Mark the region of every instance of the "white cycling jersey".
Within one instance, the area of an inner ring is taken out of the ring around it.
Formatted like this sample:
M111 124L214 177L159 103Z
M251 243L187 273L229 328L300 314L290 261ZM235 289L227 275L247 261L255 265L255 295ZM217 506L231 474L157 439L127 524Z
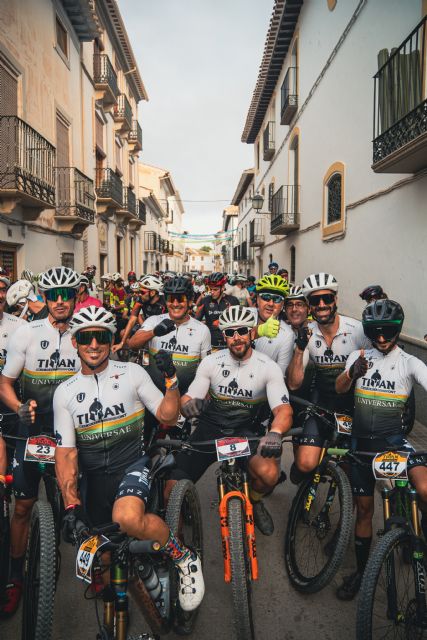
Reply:
M203 413L201 419L219 425L225 425L230 428L246 427L255 429L268 414L269 410L284 404L289 404L288 393L280 367L266 355L253 350L250 358L241 361L233 357L228 349L224 349L206 357L199 366L195 377L187 392L192 398L204 398L209 394L210 403Z
M7 353L7 346L10 339L14 332L21 326L26 324L26 321L13 315L4 312L0 322L0 373L1 373L6 361Z
M143 452L144 419L145 407L155 416L164 396L154 384L145 370L137 364L120 362L110 360L105 370L98 374L84 375L81 371L58 386L54 396L54 419L55 431L59 447L77 447L81 471L96 473L115 473L123 470L139 458Z
M285 374L288 366L293 356L295 337L291 327L280 320L280 327L278 335L274 338L260 337L255 340L255 349L260 352L265 354L278 364L282 371L283 377ZM254 308L255 309L251 309L258 321L258 310Z

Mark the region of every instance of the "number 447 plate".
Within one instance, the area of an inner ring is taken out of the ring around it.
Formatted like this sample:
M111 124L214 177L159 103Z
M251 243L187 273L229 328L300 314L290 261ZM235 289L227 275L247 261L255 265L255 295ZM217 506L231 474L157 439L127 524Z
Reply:
M373 472L376 479L399 479L408 480L407 467L408 458L410 454L407 452L391 451L393 452L386 452L377 454L373 460Z
M244 437L225 437L227 438L217 439L216 442L217 457L218 461L223 461L228 459L247 456L251 455L248 439Z

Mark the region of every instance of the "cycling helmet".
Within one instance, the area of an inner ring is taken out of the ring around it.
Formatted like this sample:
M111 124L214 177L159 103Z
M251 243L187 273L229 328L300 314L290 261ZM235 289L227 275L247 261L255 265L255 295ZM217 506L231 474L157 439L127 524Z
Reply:
M8 290L6 295L6 299L7 303L10 307L14 306L19 303L25 303L28 297L31 293L34 294L34 288L32 283L25 279L21 279L12 284Z
M53 267L40 274L38 285L40 290L45 291L60 287L66 287L78 289L80 281L80 275L70 268L62 266L60 267Z
M34 278L34 275L32 271L27 269L24 269L21 274L21 279L24 280L31 282L29 283L33 282Z
M140 283L138 282L133 282L130 284L130 288L132 292L139 292L140 287Z
M289 291L289 293L287 297L287 300L292 299L300 299L306 301L306 300L302 287L301 287L297 285L291 285Z
M106 281L111 281L112 277L112 274L110 273L105 273L105 274L101 276L101 280Z
M152 275L147 275L143 277L139 281L140 286L149 290L154 290L158 292L161 292L163 288L163 284L160 278Z
M192 286L188 279L180 276L176 276L170 280L165 283L163 288L163 292L165 296L175 294L181 294L186 295L188 299L192 299L194 295L194 291Z
M277 262L271 262L268 266L269 270L270 268L274 268L278 269L279 266Z
M117 272L116 272L111 275L111 280L116 283L119 281L123 281L123 278L121 274Z
M133 271L129 271L127 277L129 282L130 279L135 280L136 280L136 273Z
M71 335L75 335L75 333L83 329L94 328L100 328L108 330L114 335L116 332L116 322L112 313L103 307L92 306L83 308L73 315L69 325L69 328Z
M384 292L381 286L379 285L370 285L364 289L359 295L360 298L365 301L369 301L371 298L375 297L380 298L384 297Z
M0 274L0 282L2 282L7 286L5 287L10 287L10 280L6 275Z
M280 276L274 274L270 274L262 277L258 282L256 286L256 293L269 292L279 294L285 297L288 295L290 288L289 283Z
M90 283L88 278L86 275L82 274L80 277L80 280L79 285L85 285L88 289L90 285Z
M222 331L228 328L235 328L244 327L253 328L256 324L255 314L247 307L235 305L229 307L222 312L219 317L219 329Z
M303 292L306 297L315 292L321 290L329 290L335 293L339 292L338 291L338 284L336 278L331 274L321 272L315 274L309 275L304 281L302 285Z
M400 304L392 300L386 299L380 299L382 300L377 300L369 304L364 310L362 316L362 322L364 326L373 323L380 325L385 324L391 324L403 326L404 316L403 310Z
M226 277L223 273L219 272L214 272L208 276L207 283L209 286L220 287L225 285L227 281Z
M245 275L241 274L238 274L234 276L234 283L239 282L245 282L247 281L247 277Z

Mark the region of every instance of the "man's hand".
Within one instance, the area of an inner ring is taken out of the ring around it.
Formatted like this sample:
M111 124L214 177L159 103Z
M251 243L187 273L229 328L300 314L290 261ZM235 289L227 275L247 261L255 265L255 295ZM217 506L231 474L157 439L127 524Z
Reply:
M73 505L66 509L62 522L62 535L65 542L75 544L76 542L76 529L77 532L91 529L91 524L89 518L81 505Z
M282 453L282 434L273 431L269 431L266 435L261 438L257 450L257 454L263 457L268 458L280 458Z
M35 410L37 406L37 402L34 400L28 400L25 404L21 404L17 412L19 419L24 426L29 426L35 422L35 417L36 413Z
M154 327L153 332L154 336L158 337L163 336L169 333L176 328L176 326L174 322L170 319L166 318L157 325Z
M280 321L275 318L272 315L265 323L258 325L257 330L258 336L261 337L274 338L278 335L280 328Z
M186 418L193 418L199 416L202 412L207 406L209 402L208 400L204 399L195 398L191 398L187 403L182 406L181 410L181 414Z
M308 343L311 336L311 331L306 327L300 327L297 331L297 336L295 340L295 343L298 348L302 351L304 351L307 346Z
M120 342L112 346L112 350L111 348L112 353L115 353L123 348L124 344L124 342Z
M172 358L172 354L164 350L160 350L159 352L154 355L154 358L156 365L160 372L164 373L166 378L172 378L176 373L176 369Z
M359 378L363 377L366 373L368 369L368 362L364 356L364 351L362 348L360 355L354 363L350 367L348 372L349 376L352 380L356 380Z

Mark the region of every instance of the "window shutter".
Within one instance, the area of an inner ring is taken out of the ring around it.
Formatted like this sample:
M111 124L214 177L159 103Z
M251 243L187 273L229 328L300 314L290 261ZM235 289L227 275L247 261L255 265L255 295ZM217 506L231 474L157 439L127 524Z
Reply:
M17 116L17 88L18 86L17 79L12 76L0 61L0 116L6 116L8 115Z
M103 122L97 117L95 117L95 127L96 141L96 145L102 152L104 148Z

